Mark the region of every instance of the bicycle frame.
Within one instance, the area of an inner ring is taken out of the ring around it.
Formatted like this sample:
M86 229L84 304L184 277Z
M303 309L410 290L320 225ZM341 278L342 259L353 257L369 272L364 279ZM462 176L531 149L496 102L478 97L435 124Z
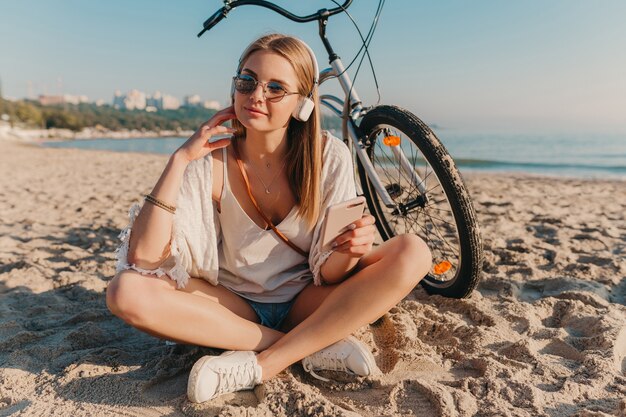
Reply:
M369 109L364 107L340 58L333 50L324 32L327 25L327 17L319 18L319 34L329 56L330 67L321 71L319 77L319 84L336 77L344 92L345 100L330 94L320 95L320 102L335 114L342 118L346 130L351 141L343 140L350 149L354 149L367 175L386 207L395 209L399 209L380 179L367 154L367 148L371 145L367 142L367 138L359 129L357 120L365 115ZM421 193L425 196L426 192L424 182L412 167L405 154L399 146L392 146L391 150L398 159L403 170ZM348 102L348 114L343 114ZM332 103L338 103L338 108Z
M343 120L344 131L347 131L350 140L342 138L350 150L354 149L369 179L386 207L398 210L398 206L393 200L377 174L366 152L370 144L367 137L359 128L357 121L365 115L369 109L364 107L340 58L334 51L326 35L326 27L330 16L343 12L351 4L353 0L346 0L343 5L329 10L322 9L315 13L307 16L297 16L270 2L263 0L224 0L224 6L203 23L203 29L198 36L209 30L225 17L234 8L245 5L254 5L264 7L274 11L294 21L301 23L317 20L319 27L319 35L328 54L330 66L319 73L319 85L332 78L337 78L345 95L344 99L328 94L320 95L320 102ZM424 182L413 168L400 146L391 146L391 150L400 163L401 168L423 196L426 193Z
M320 102L338 116L342 118L344 125L347 125L347 132L351 142L344 140L350 149L354 149L365 170L368 177L372 182L377 192L387 207L392 208L396 206L376 173L374 168L366 152L367 147L364 143L363 139L367 139L361 134L356 121L368 111L363 108L357 92L354 88L349 77L344 70L342 60L338 57L330 63L331 67L321 72L320 77L320 86L324 80L331 78L337 78L345 94L345 100L330 94L320 95ZM343 110L346 100L350 103L348 108L352 110L345 116ZM334 105L333 102L338 104L341 110Z

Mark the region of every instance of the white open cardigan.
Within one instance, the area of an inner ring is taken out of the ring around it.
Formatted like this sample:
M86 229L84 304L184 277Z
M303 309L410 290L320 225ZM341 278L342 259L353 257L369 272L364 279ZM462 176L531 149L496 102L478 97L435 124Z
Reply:
M133 203L129 211L129 225L118 234L122 244L115 250L117 261L116 272L130 268L143 274L167 275L176 282L179 289L185 287L190 276L201 278L214 285L218 285L218 245L222 236L216 207L212 199L212 154L191 162L186 168L176 204L177 209L173 219L170 255L159 268L151 270L140 268L133 264L129 264L127 259L131 230L136 217L141 209L142 202ZM320 268L333 251L320 251L320 231L326 207L356 197L354 170L351 153L344 142L324 131L327 140L323 153L322 184L322 211L313 231L313 237L308 260L315 285L321 285Z

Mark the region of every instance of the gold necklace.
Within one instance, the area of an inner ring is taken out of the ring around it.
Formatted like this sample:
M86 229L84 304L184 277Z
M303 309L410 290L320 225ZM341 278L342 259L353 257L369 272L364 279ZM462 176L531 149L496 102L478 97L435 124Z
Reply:
M270 182L268 186L265 183L255 170L253 170L254 173L264 186L266 195L271 193L270 188L273 183L277 177L283 169L286 163L286 154L283 158L283 163L281 167L276 173ZM268 163L266 164L267 168L270 168L270 164Z

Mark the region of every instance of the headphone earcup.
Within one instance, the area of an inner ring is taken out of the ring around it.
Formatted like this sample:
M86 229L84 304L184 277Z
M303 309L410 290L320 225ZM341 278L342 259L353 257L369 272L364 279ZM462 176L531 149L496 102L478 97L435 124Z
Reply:
M301 97L297 105L292 114L295 119L304 122L308 120L314 108L314 103L312 99L308 97Z

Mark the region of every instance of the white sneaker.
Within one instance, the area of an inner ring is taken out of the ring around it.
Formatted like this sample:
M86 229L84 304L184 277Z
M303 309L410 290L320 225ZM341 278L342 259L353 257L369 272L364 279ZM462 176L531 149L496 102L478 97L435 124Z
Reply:
M331 345L301 360L304 370L308 372L316 378L325 381L329 380L316 374L313 370L326 370L343 371L352 374L362 376L369 376L378 370L373 356L367 346L354 337L350 336Z
M251 351L227 351L219 356L204 356L195 363L189 375L187 394L190 401L196 403L207 401L222 394L252 388L261 383L262 369L257 363L256 354Z

